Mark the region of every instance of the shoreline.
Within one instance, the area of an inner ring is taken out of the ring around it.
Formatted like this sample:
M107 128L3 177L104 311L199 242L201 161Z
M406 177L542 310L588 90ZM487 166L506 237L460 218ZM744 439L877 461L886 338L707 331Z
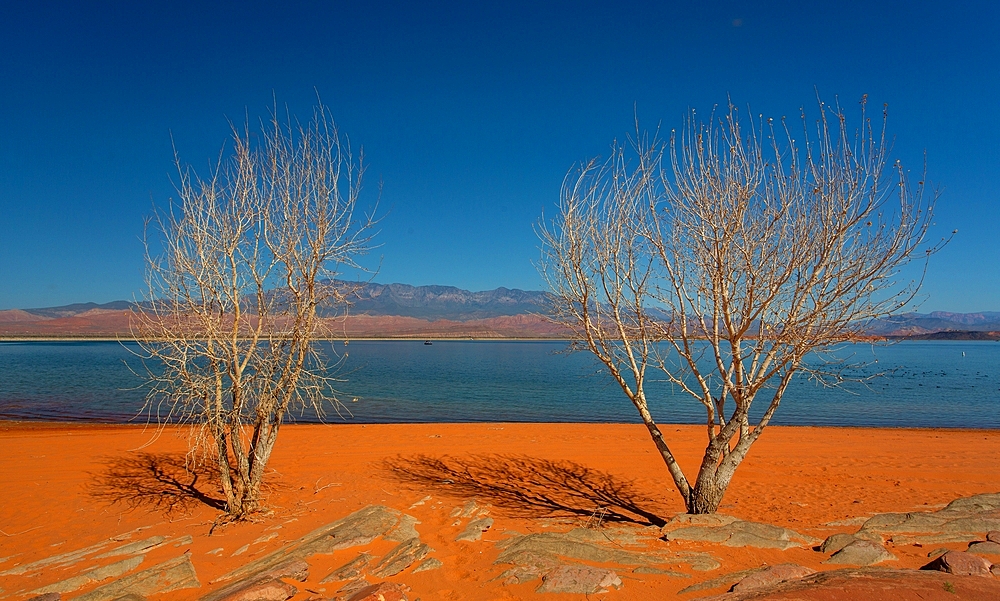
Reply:
M539 336L535 337L515 336L476 336L408 335L402 334L396 336L323 337L314 339L319 342L370 341L397 341L486 342L572 342L571 338L556 336ZM890 345L903 342L1000 342L1000 332L964 332L942 331L910 336L891 335L887 336L874 336L870 338L846 341L836 344L879 344ZM5 342L137 342L134 337L117 337L112 335L82 336L63 335L59 336L0 335L0 343ZM954 334L971 334L965 338Z
M542 427L577 426L585 427L616 426L642 426L641 422L581 422L577 421L555 422L513 421L456 421L452 422L434 421L382 422L331 422L283 422L280 428L339 427L367 427L372 426L387 427L426 426L442 425L450 427L473 426L538 426ZM171 423L166 424L117 422L0 418L0 431L22 429L26 430L70 428L77 429L111 429L115 428L180 430L189 429L190 425ZM767 431L778 429L863 430L876 431L951 432L975 434L980 433L1000 433L1000 428L982 428L935 426L836 425L771 424L767 425ZM681 428L705 428L705 424L689 423L657 423L661 430Z
M466 342L570 342L570 338L554 337L505 337L501 336L493 337L484 336L480 337L460 336L403 336L371 337L366 336L356 337L331 337L315 338L316 342L375 341L422 341L445 342L449 341ZM5 342L126 342L136 343L138 339L127 337L120 338L111 336L0 336L0 343Z

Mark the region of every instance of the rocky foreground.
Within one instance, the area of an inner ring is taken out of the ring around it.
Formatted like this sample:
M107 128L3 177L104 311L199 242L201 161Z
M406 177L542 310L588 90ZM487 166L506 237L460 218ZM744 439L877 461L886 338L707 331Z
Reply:
M797 599L999 599L994 575L997 483L1000 479L1000 431L774 428L746 461L716 516L686 515L641 424L529 424L287 425L268 469L265 512L246 522L221 521L218 476L206 465L189 463L187 429L167 428L157 436L140 426L0 423L0 600L56 599L245 600L399 599L508 601L538 599L638 601L711 597ZM677 425L670 429L682 465L697 465L704 451L703 429Z
M550 531L524 534L508 530L497 532L490 508L471 499L448 512L455 540L467 546L467 553L480 553L489 546L496 555L490 580L505 586L530 583L535 593L598 594L627 589L630 581L653 575L692 581L677 594L687 599L706 598L721 601L768 599L870 599L872 593L891 592L892 599L1000 599L1000 492L957 499L938 511L877 514L864 521L857 530L832 534L822 541L786 528L720 514L702 516L679 514L661 527L604 523L598 514L584 527L562 529L554 522ZM408 576L446 566L422 537L418 520L407 512L381 505L371 505L317 529L208 582L199 578L189 550L191 539L154 536L132 541L132 533L23 564L15 556L0 558L0 579L59 579L31 589L0 591L0 597L38 601L138 601L163 595L207 601L286 601L290 600L393 601L414 599L406 583ZM831 569L816 570L790 561L729 572L713 549L721 547L786 550L807 548L826 557L821 563ZM893 549L904 546L928 549L926 563L919 570L892 568ZM317 571L318 560L335 554L349 559L331 570ZM144 558L156 549L174 557L147 567ZM247 545L262 544L277 536L273 533ZM413 507L434 501L427 497Z

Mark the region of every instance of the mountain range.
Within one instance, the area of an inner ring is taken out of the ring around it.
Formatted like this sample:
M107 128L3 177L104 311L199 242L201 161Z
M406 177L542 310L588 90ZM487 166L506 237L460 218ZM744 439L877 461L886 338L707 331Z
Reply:
M550 297L547 292L503 288L474 292L450 286L414 286L396 283L390 284L333 282L343 291L350 290L351 307L347 319L330 320L336 332L344 337L473 338L558 338L566 336L565 330L545 318ZM128 301L116 301L102 304L80 303L63 306L0 311L0 337L50 337L129 336L129 314L136 304ZM883 337L1000 339L1000 312L957 313L956 312L907 313L876 321L869 329L870 334ZM320 311L321 316L331 318L340 313Z
M351 306L345 319L341 310L320 310L319 315L329 319L334 332L345 337L473 338L559 338L565 335L564 329L545 318L548 293L504 288L475 292L448 286L414 286L403 284L392 284L332 282L343 292L348 292ZM129 337L129 312L140 305L127 301L115 301L103 304L81 303L55 307L0 310L0 337Z
M351 313L380 316L403 316L429 320L442 319L457 321L466 321L508 316L547 313L549 294L541 291L528 291L501 287L493 290L474 292L449 286L414 286L396 283L384 285L374 283L360 284L351 296Z

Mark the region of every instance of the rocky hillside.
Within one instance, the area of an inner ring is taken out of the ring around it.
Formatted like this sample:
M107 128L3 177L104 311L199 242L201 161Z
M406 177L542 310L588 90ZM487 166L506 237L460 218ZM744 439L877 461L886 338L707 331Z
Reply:
M387 285L370 283L361 285L350 295L351 313L378 316L399 316L426 319L445 319L455 321L465 321L517 315L547 313L548 294L540 291L528 291L501 287L491 290L474 292L449 286L414 286L396 283ZM352 286L344 283L337 283L342 287Z
M341 308L321 312L334 336L355 337L556 338L564 335L563 330L545 318L547 296L545 292L502 288L487 291L473 292L449 286L413 286L402 284L356 284L333 282L348 298L352 305L345 320ZM83 303L54 307L0 311L0 336L56 337L129 336L129 314L136 305L124 300L105 304Z
M870 329L870 333L877 335L890 336L909 336L930 334L940 332L991 332L1000 331L1000 312L959 313L945 312L938 311L925 314L919 313L908 313L877 321Z
M338 288L351 302L348 319L343 321L341 308L320 311L322 316L331 319L331 327L346 336L361 337L559 337L566 333L545 318L550 300L548 292L503 288L474 292L450 286L414 286L403 284L351 283L338 281L327 284ZM127 336L129 332L129 313L135 305L127 301L116 301L104 304L82 303L53 307L0 311L0 336ZM1000 312L959 313L932 312L903 314L874 322L868 332L875 336L926 339L997 339L1000 328Z

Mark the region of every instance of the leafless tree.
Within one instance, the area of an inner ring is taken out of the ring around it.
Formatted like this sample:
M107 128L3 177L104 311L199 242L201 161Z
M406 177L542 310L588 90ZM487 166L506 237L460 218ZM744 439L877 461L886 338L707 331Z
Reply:
M346 306L347 288L332 283L337 273L369 248L375 221L358 206L364 169L362 158L355 160L325 107L319 105L306 125L275 113L258 131L233 129L231 152L224 154L210 178L202 179L178 161L178 200L151 220L152 239L147 241L147 288L145 300L132 315L132 326L149 381L146 409L153 419L193 424L195 445L217 461L228 514L239 518L260 509L262 480L281 425L292 411L313 411L322 416L329 407L339 408L329 359L317 347L327 321L316 316L318 308L330 313Z
M873 125L861 101L861 127L852 132L840 107L821 104L819 119L812 123L802 114L801 143L784 121L743 119L732 105L724 116L700 123L691 115L680 133L672 132L668 143L640 134L627 145L615 143L610 160L594 160L570 172L564 180L557 217L539 228L543 247L540 271L554 294L554 318L572 332L575 347L591 351L634 404L690 513L716 512L735 471L770 422L796 372L828 379L836 373L805 359L859 337L872 320L900 311L914 298L923 276L901 281L901 269L913 260L924 261L944 243L924 247L935 197L921 180L913 187L899 162L890 162L885 113ZM665 380L704 407L708 442L695 482L690 482L649 410L646 385L651 378ZM767 406L754 420L750 415L751 403L759 397Z

